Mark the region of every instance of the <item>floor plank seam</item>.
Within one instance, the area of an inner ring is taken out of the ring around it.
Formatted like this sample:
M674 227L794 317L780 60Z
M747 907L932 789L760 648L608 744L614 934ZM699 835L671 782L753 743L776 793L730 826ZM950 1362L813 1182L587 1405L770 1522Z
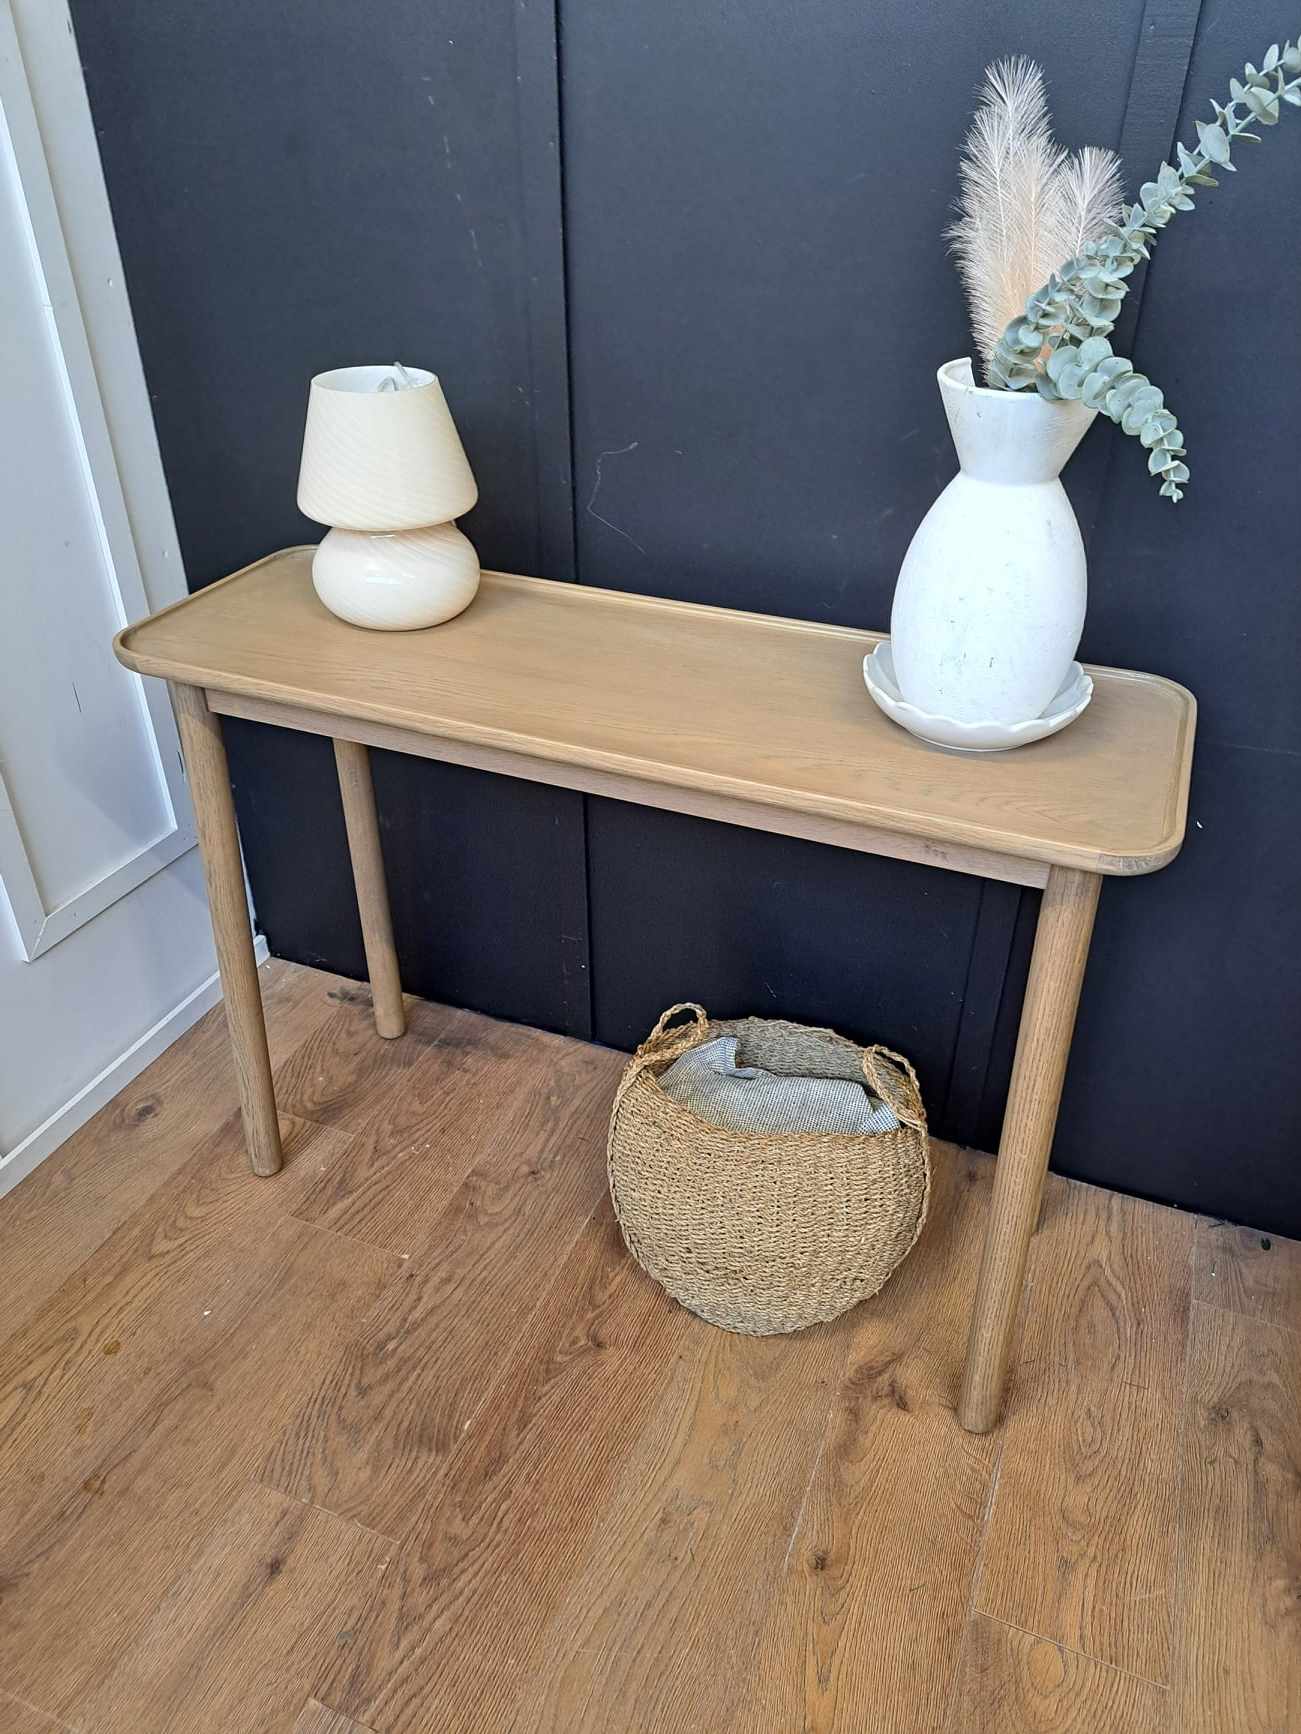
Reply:
M49 1721L53 1727L63 1734L82 1734L81 1730L75 1725L67 1723L51 1712L46 1710L15 1693L10 1692L0 1684L0 1696ZM0 1704L0 1710L4 1705Z
M1198 1236L1195 1232L1189 1258L1190 1301L1186 1317L1182 1388L1179 1397L1174 1518L1176 1529L1171 1604L1170 1666L1172 1684L1181 1679L1183 1665L1184 1589L1187 1578L1187 1527L1184 1520L1189 1462L1191 1377L1193 1345L1192 1323L1194 1308L1203 1304L1193 1298L1193 1286L1196 1282ZM1225 1311L1229 1309L1210 1308L1214 1311Z
M1193 1298L1190 1304L1221 1315L1241 1320L1248 1324L1270 1330L1279 1331L1289 1338L1301 1341L1301 1328L1267 1316L1260 1312L1246 1312L1239 1308L1224 1307L1216 1303Z
M306 1499L276 1483L267 1481L260 1475L251 1477L251 1484L261 1487L294 1503L318 1512L334 1521L346 1524L364 1534L382 1542L396 1552L401 1544L397 1538L363 1523L344 1512L340 1512L318 1502Z
M803 1524L809 1499L819 1471L825 1456L834 1408L834 1399L828 1406L822 1434L797 1512L784 1558L780 1576L784 1579L789 1573L791 1561Z
M963 1675L963 1667L974 1621L982 1614L977 1605L983 1583L989 1531L1002 1469L1005 1444L1004 1436L1000 1435L995 1452L979 1527L979 1541L963 1623L952 1670L948 1698L948 1711L944 1725L946 1730L952 1729L960 1708L959 1697Z
M347 1232L300 1215L293 1210L283 1212L284 1218L312 1229L321 1234L329 1235L340 1240L366 1249L371 1252L378 1252L406 1263L412 1259L412 1255Z
M1126 1669L1090 1653L1065 1644L1061 1640L1016 1624L997 1615L980 1610L980 1616L1038 1642L1050 1643L1063 1654L1076 1656L1097 1667L1132 1680L1145 1686L1155 1688L1168 1694L1172 1689L1171 1684Z
M312 1112L310 1108L281 1102L281 1112L290 1112L294 1118L320 1128L347 1136L356 1135L330 1114L337 1104ZM411 1070L419 1059L426 1059L445 1044L446 1030L432 1035L418 1037L418 1044L402 1050L402 1056L395 1064L395 1080L405 1071ZM307 1033L273 1069L278 1101L283 1075L303 1051L319 1034L319 1030ZM451 1007L456 1016L450 1021L449 1028L457 1027L466 1008ZM337 999L336 1003L342 1007L351 1007L359 1002ZM359 1006L363 1016L370 1016L369 1004ZM410 1043L413 1033L409 1027L402 1042ZM408 995L404 1001L409 1016L411 1009L411 999ZM378 1038L382 1047L392 1047L392 1043Z

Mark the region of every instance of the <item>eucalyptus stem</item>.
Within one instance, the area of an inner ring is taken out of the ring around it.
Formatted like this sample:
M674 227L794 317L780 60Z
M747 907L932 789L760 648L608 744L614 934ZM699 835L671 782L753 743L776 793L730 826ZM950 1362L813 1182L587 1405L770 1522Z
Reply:
M1211 168L1233 171L1230 143L1237 138L1260 142L1251 125L1275 125L1283 103L1301 108L1301 75L1301 48L1301 40L1269 48L1259 69L1248 63L1242 80L1230 79L1230 102L1213 104L1215 121L1197 121L1198 150L1176 145L1178 168L1163 162L1155 180L1142 185L1137 202L1125 208L1122 222L1108 224L1101 236L1064 263L1027 302L1024 313L1008 323L990 362L989 385L1014 391L1033 386L1044 398L1080 400L1103 413L1149 449L1149 472L1160 479L1160 493L1177 503L1190 476L1182 434L1160 391L1126 359L1113 354L1109 340L1134 268L1150 256L1149 245L1177 212L1194 209L1194 188L1218 186Z

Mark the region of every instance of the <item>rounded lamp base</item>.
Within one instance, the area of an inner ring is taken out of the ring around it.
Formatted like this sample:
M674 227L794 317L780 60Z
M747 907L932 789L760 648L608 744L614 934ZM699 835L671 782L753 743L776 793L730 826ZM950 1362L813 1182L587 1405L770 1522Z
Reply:
M312 566L313 585L322 603L336 615L358 626L381 630L412 630L436 625L461 613L476 596L480 579L479 557L470 541L451 523L404 531L372 533L338 528L330 530L317 549Z

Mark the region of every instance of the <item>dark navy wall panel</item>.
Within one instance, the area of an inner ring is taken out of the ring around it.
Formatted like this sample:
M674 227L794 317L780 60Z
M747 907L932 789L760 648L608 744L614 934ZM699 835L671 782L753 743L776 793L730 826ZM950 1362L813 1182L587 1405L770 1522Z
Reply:
M191 583L315 532L292 506L307 376L337 362L405 356L441 371L484 495L468 526L488 563L657 594L867 626L883 625L906 541L955 466L934 385L935 368L971 345L945 242L960 142L985 63L1021 51L1042 61L1061 139L1127 145L1132 191L1246 60L1293 26L1266 0L1107 0L1087 11L1022 0L779 4L777 0L380 0L361 6L73 0L76 24ZM1054 1160L1069 1173L1283 1231L1301 1232L1297 847L1301 824L1301 600L1292 526L1301 418L1301 119L1294 113L1166 235L1123 329L1137 363L1165 388L1188 437L1194 482L1178 509L1157 498L1135 444L1097 426L1067 471L1092 558L1086 656L1175 676L1199 695L1200 739L1187 849L1167 873L1105 887ZM1037 894L378 754L377 781L405 979L414 990L629 1046L669 1000L698 996L717 1011L770 1010L895 1043L917 1056L937 1125L985 1148L997 1141ZM231 753L258 911L276 951L358 973L362 962L328 748L236 726Z
M78 0L73 11L189 583L199 585L280 545L319 538L323 531L298 515L294 499L308 378L331 365L402 358L438 371L480 484L481 505L463 522L487 566L573 576L554 17L550 6L447 0L378 0L378 4L121 0L109 8ZM410 989L577 1034L588 1034L583 809L578 797L419 761L386 762L376 777L404 979ZM360 974L362 962L331 757L321 744L250 728L227 731L258 920L278 953Z

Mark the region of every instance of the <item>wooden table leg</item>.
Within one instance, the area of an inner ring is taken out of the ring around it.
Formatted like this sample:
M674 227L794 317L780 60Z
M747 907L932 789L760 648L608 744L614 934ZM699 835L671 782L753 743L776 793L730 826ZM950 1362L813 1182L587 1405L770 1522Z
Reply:
M254 1174L273 1176L282 1166L281 1144L259 983L227 759L218 718L209 710L203 689L176 683L170 685L184 753L205 876L227 1021L232 1043L248 1153Z
M335 738L334 747L371 988L376 1031L382 1038L397 1038L405 1032L406 1022L396 950L394 943L368 750L366 745Z
M1011 1343L1022 1291L1028 1247L1036 1225L1101 883L1099 875L1054 866L1044 889L998 1157L992 1203L957 1416L964 1428L973 1433L988 1433L999 1417Z

